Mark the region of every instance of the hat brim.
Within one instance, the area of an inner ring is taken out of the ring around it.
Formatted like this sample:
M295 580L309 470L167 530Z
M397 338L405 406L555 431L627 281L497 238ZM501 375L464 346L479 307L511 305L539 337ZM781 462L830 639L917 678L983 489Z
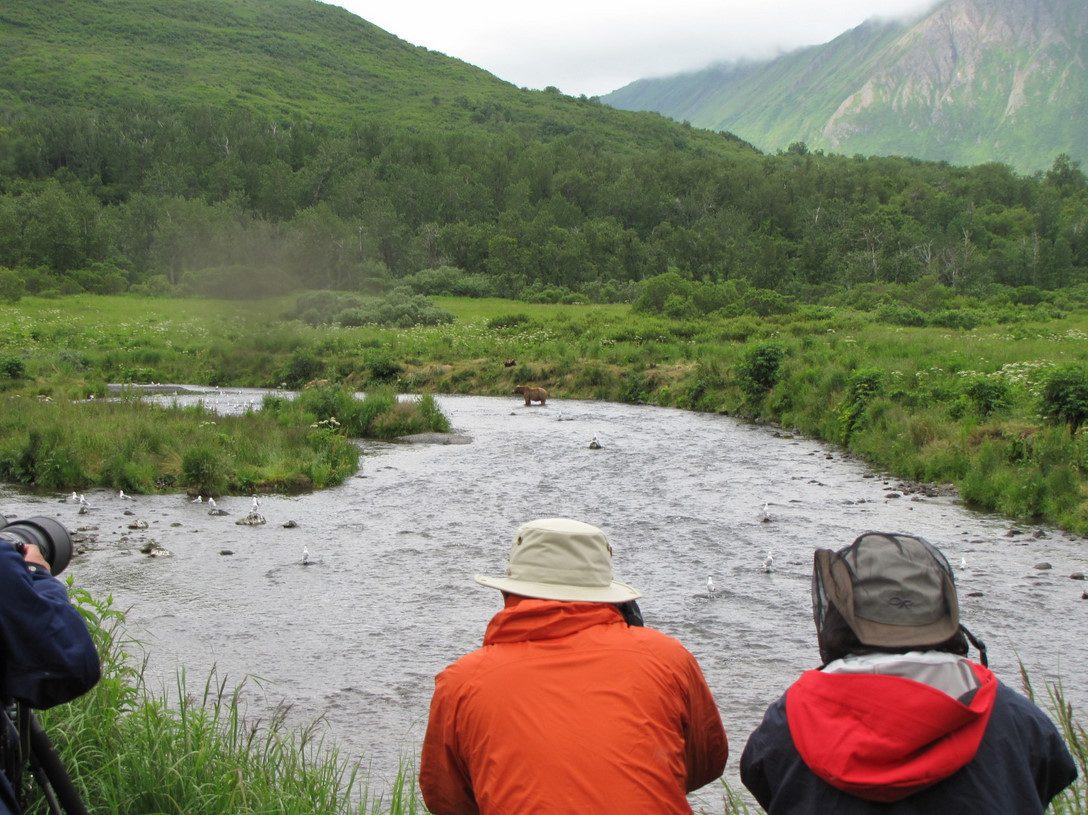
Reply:
M623 603L638 599L643 595L629 585L613 580L608 586L595 587L563 585L526 581L509 578L499 578L476 574L475 579L480 585L520 596L534 598L578 602Z

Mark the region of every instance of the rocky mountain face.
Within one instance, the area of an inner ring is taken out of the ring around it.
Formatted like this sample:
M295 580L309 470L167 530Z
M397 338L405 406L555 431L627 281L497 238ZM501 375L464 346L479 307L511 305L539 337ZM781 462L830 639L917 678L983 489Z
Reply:
M699 72L669 78L640 80L601 98L604 102L623 109L652 110L706 129L729 131L768 152L802 141L811 148L846 154L905 155L960 164L1003 162L1025 173L1049 167L1061 152L1080 162L1088 157L1088 4L1081 0L945 0L922 18L910 22L871 20L826 44L798 50L767 62L717 65Z

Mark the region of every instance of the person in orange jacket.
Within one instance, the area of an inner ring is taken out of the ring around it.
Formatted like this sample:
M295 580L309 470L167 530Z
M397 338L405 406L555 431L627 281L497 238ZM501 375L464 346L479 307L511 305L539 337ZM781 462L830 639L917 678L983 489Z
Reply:
M722 776L728 753L726 734L716 704L695 658L677 640L642 625L635 602L641 595L629 585L612 580L612 549L604 533L592 525L569 519L542 519L523 524L514 538L505 577L476 576L477 583L503 591L505 606L489 623L482 648L463 657L437 675L422 752L419 779L425 804L433 815L496 815L500 813L691 814L686 794Z

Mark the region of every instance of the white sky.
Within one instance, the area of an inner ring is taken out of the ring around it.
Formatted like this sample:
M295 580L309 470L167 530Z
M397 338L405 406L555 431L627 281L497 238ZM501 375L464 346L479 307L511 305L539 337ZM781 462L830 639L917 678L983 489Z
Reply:
M936 5L939 0L673 0L669 2L602 0L461 0L330 0L405 41L474 64L520 87L539 89L553 85L568 95L602 95L641 78L666 76L744 57L766 58L798 46L825 43L872 17L894 17L923 11Z

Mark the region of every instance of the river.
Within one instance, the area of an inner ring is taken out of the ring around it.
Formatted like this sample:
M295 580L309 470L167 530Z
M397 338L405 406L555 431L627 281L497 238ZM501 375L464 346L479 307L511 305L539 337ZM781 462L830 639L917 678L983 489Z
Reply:
M128 615L128 630L147 648L149 683L170 690L184 665L190 691L199 691L213 668L233 684L248 676L246 702L253 717L286 700L299 723L325 717L328 736L347 757L370 765L375 790L395 774L399 756L417 756L435 673L480 644L487 621L500 607L500 594L474 584L475 573L501 574L514 531L521 522L538 517L568 516L601 526L614 546L616 578L638 587L646 623L681 640L697 657L720 706L732 748L726 777L735 788L740 750L765 709L801 671L818 664L810 601L811 554L816 547L839 548L867 529L919 534L942 548L956 568L963 622L989 646L991 668L1016 688L1021 659L1038 689L1059 676L1076 710L1088 703L1088 650L1083 646L1088 584L1069 577L1088 570L1086 540L1048 527L1025 526L963 508L952 495L917 494L834 448L775 429L725 417L647 406L556 399L543 406L524 407L519 398L439 396L437 400L463 444L361 443L364 457L361 471L337 488L304 496L261 496L262 526L236 525L252 508L251 496L219 497L223 517L181 495L120 497L102 490L87 494L88 514L59 495L32 495L7 487L0 490L0 508L10 519L46 514L96 539L90 550L74 559L68 571L97 597L111 594ZM260 391L224 391L180 395L230 412L260 401ZM722 789L712 784L692 798L697 811L722 812ZM174 556L150 558L138 550L152 539ZM773 553L774 571L762 569L768 552ZM147 522L146 531L128 528L136 520Z

